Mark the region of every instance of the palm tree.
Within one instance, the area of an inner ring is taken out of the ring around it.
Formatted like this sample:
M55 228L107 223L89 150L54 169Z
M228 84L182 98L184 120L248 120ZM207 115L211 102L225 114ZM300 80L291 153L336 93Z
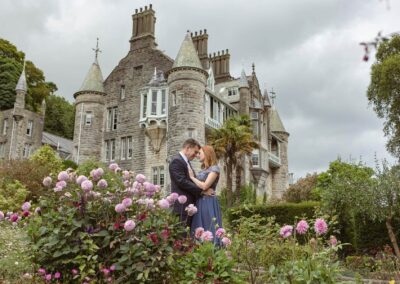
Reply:
M250 155L254 148L258 148L258 144L253 140L253 136L250 119L246 114L241 116L237 116L226 120L221 128L213 130L210 136L210 140L216 152L219 159L223 159L226 165L227 204L230 208L234 202L232 186L232 175L234 168L236 171L236 199L240 198L240 192L242 169L243 171L242 165L244 157Z

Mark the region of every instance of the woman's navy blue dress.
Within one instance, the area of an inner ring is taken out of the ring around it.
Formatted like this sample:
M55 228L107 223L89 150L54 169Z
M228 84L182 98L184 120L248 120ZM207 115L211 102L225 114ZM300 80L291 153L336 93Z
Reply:
M215 233L218 228L222 228L222 221L220 205L218 200L216 196L207 196L205 195L196 201L196 206L198 210L196 214L193 217L191 228L192 234L193 236L196 228L201 227L205 230L212 231L214 238L214 243L220 244L220 240L215 237ZM196 177L199 180L204 182L208 178L209 173L213 172L218 173L218 176L214 182L211 187L215 192L219 179L219 175L220 171L219 167L216 165L208 168L199 172Z

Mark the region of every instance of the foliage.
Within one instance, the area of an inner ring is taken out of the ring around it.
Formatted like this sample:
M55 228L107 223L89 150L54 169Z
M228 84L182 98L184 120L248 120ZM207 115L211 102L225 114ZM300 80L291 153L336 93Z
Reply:
M23 68L23 62L25 58L25 54L17 49L12 43L4 39L0 38L0 109L3 110L12 108L15 101L15 88ZM55 84L50 82L46 82L43 72L39 69L30 61L26 61L25 69L28 88L28 94L26 98L27 108L34 111L38 111L44 98L58 89Z
M32 260L32 255L29 240L27 235L25 229L19 226L15 226L10 223L0 221L0 283L29 283L29 280L20 278L24 275L30 278L35 270Z
M26 160L4 160L0 165L0 175L12 180L16 180L20 182L28 191L28 196L25 198L28 200L36 201L40 196L47 193L49 190L42 185L43 177L47 175L51 168L47 166L36 161Z
M264 218L274 217L276 222L281 225L286 224L290 224L294 222L298 218L303 216L307 218L311 218L314 216L315 212L319 205L319 202L303 202L301 203L288 203L272 204L262 205L244 206L233 208L228 211L228 217L229 223L234 225L233 221L241 218L239 217L249 217L253 215L257 214Z
M241 205L255 205L257 201L256 189L254 185L253 184L249 184L241 187L240 194L240 198L237 203Z
M62 163L63 166L61 167L66 170L66 169L70 168L75 170L79 167L78 166L74 161L70 160L63 160Z
M44 131L48 131L50 133L70 139L74 138L73 137L74 128L75 110L74 106L62 97L54 95L46 96L46 114L45 118Z
M384 129L385 135L389 137L387 145L387 150L397 158L400 158L400 118L398 114L400 110L400 97L399 99L400 89L399 79L400 73L400 35L394 35L390 40L384 41L380 44L376 53L376 61L371 68L371 81L368 89L367 96L370 103L373 107L379 118L385 118Z
M239 275L232 271L234 264L233 260L228 258L226 250L216 247L211 241L203 244L195 244L193 248L184 254L184 256L177 259L173 268L175 275L174 281L178 283L241 283Z
M297 182L289 186L286 192L284 193L283 198L285 201L290 202L299 203L299 202L312 200L319 201L319 197L315 195L317 184L318 173L308 174L304 178L300 178Z
M25 201L28 194L27 190L20 182L16 180L12 180L8 178L0 178L0 210L6 212L15 210L19 208L21 204Z
M44 145L38 149L30 156L30 160L36 162L40 165L45 167L50 170L48 171L51 173L58 173L62 168L62 162L61 158L59 158L58 154L48 145Z
M213 129L209 138L209 140L214 148L219 158L224 160L226 167L226 181L227 189L226 193L227 199L227 206L230 207L234 204L235 199L239 199L240 197L241 179L242 165L244 157L251 155L254 148L259 148L253 137L250 120L248 116L244 115L242 116L232 117L224 122L223 126L217 129ZM236 175L235 188L240 190L236 190L236 197L233 196L232 176L234 168L236 171Z

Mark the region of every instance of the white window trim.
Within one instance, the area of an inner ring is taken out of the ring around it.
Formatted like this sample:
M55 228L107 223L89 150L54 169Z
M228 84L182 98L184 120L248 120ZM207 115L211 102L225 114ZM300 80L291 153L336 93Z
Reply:
M151 118L166 117L168 113L168 88L151 88L146 92L141 94L140 107L140 120L146 120L147 118ZM153 112L153 92L156 92L156 110L155 115ZM162 113L162 96L163 90L165 93L165 113ZM146 114L145 116L144 109L144 97L147 96L146 101Z
M28 120L26 132L27 132L26 135L30 137L32 137L33 127L33 120ZM28 132L29 129L29 134Z
M260 153L259 149L254 149L252 153L251 162L252 160L252 166L255 167L260 167ZM257 158L257 164L254 164L253 161L253 157L256 156Z

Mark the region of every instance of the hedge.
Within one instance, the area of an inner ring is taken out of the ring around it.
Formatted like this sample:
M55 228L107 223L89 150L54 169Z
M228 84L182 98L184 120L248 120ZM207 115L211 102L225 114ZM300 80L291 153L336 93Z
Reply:
M287 224L292 224L297 221L300 217L312 218L317 207L320 205L319 202L303 202L301 203L285 203L266 205L259 205L245 206L233 208L229 209L227 216L230 224L233 224L233 220L237 220L241 217L250 217L251 215L258 214L263 217L269 217L274 216L277 223L282 225Z

